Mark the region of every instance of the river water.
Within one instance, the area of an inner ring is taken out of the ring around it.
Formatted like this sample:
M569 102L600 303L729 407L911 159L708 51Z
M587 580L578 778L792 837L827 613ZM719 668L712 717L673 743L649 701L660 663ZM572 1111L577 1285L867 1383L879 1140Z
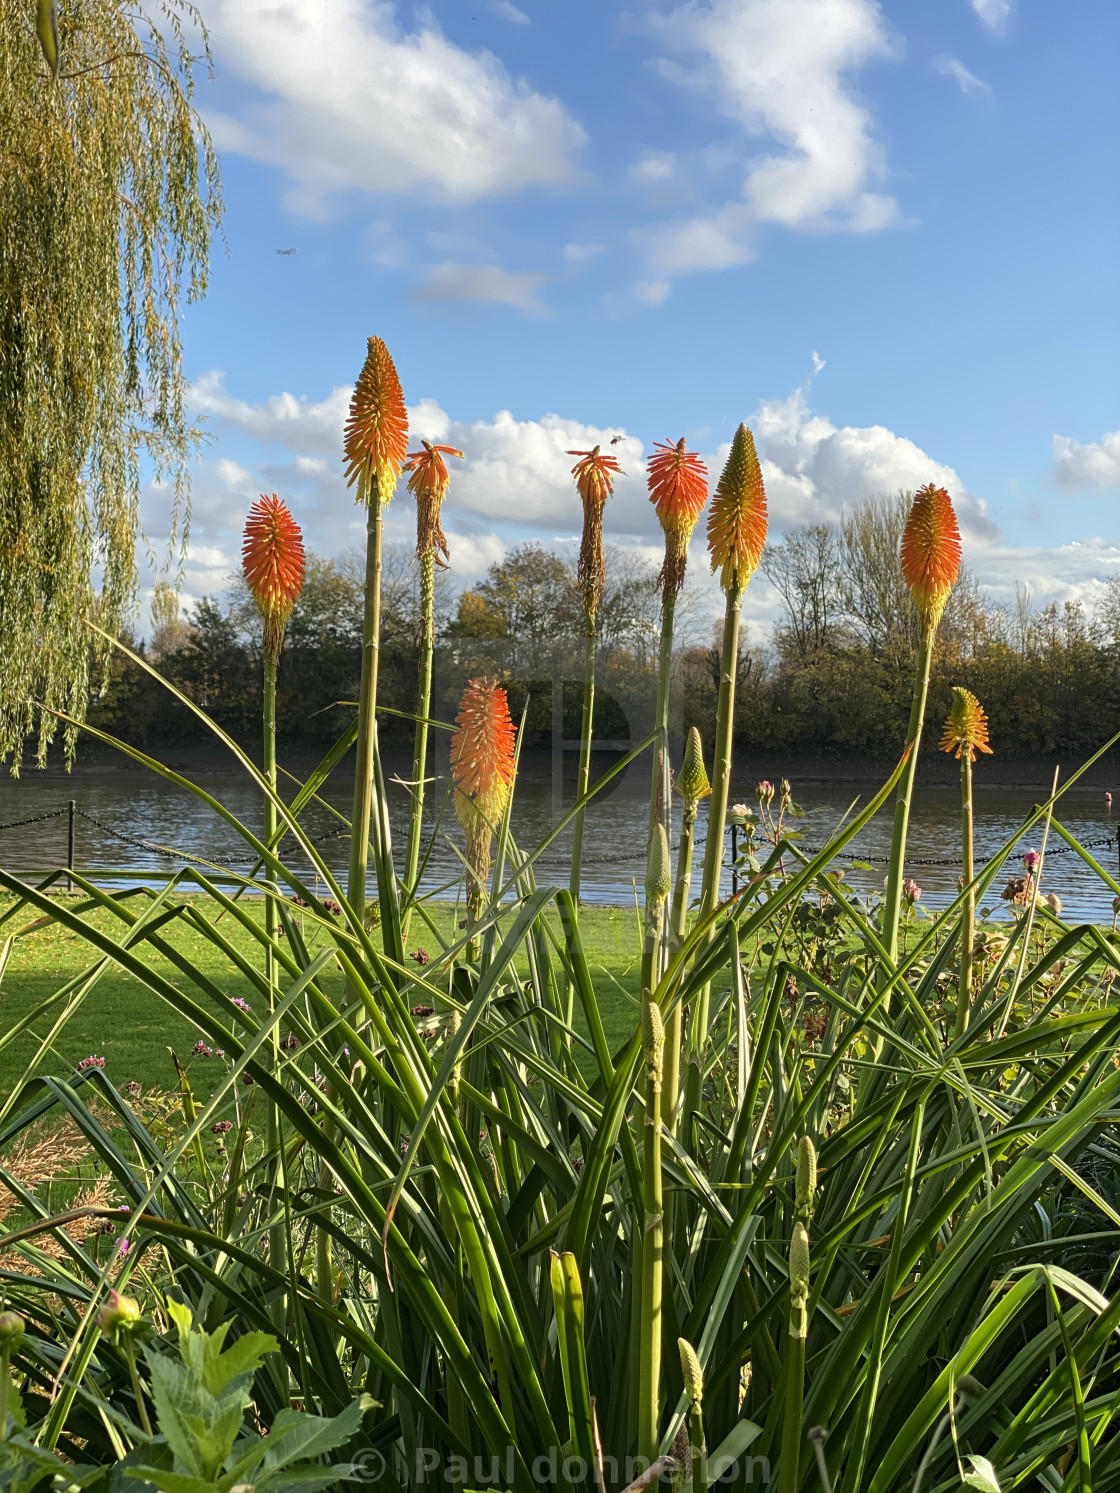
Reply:
M19 780L0 779L0 826L42 815L56 816L0 830L0 865L19 876L66 865L69 798L75 800L75 866L102 884L145 883L186 864L189 856L246 866L243 842L216 812L192 793L142 770L108 768L65 775L27 770ZM603 904L630 904L642 885L647 804L646 770L635 766L617 789L593 803L588 812L582 894L587 901ZM955 786L919 787L913 807L907 871L921 886L923 906L942 906L956 894L960 850L959 797ZM1051 831L1042 891L1058 893L1066 918L1112 923L1114 891ZM815 781L792 785L801 817L788 820L807 847L821 847L839 821L874 795L875 783ZM1003 846L1041 798L1038 789L985 786L979 769L975 793L977 865ZM1101 789L1073 787L1059 806L1060 820L1081 842L1093 842L1093 855L1118 880L1117 823ZM882 888L891 831L890 805L863 830L841 861L847 883L866 893ZM514 798L513 833L523 850L538 845L564 805L550 782L535 782L526 774ZM242 821L259 831L261 818L257 792L242 772L209 768L197 772L194 779ZM430 891L453 898L462 867L453 847L462 843L450 812L439 828L423 885ZM538 866L538 882L568 883L570 830L550 847ZM313 836L328 836L340 826L328 807L317 803L304 812L304 825ZM397 786L391 790L394 841L399 865L404 843L407 793ZM340 837L323 840L319 850L333 871L345 872L349 840ZM323 790L326 801L347 815L351 789L341 775ZM736 782L731 797L755 810L754 783ZM1018 843L1015 854L1042 844L1041 824ZM697 868L700 863L705 825L703 810L697 828ZM438 813L445 787L437 781L429 796ZM179 859L161 854L156 845L181 852ZM867 857L868 866L852 866L851 855ZM294 860L313 879L305 856ZM999 881L991 905L998 908Z

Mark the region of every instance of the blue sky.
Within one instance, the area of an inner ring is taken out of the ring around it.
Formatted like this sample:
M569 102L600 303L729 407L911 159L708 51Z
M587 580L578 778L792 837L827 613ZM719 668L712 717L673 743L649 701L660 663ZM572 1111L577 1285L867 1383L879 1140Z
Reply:
M362 522L341 482L340 424L369 333L385 336L400 370L416 433L452 440L467 452L445 511L456 573L468 582L519 539L564 543L579 525L564 449L615 436L628 475L606 515L615 542L655 553L658 529L644 494L642 460L654 440L686 435L717 469L738 420L753 424L764 459L775 537L792 524L832 517L865 494L941 480L958 502L970 565L998 600L1025 582L1038 598L1092 596L1120 566L1120 276L1120 9L1113 0L625 0L444 0L422 7L375 0L202 0L218 75L200 101L223 159L229 254L216 253L209 298L184 318L186 368L214 439L197 469L187 595L219 589L236 560L241 517L258 491L280 491L324 554L353 545ZM773 614L773 598L760 580L748 608L757 631ZM407 538L410 500L401 492L390 509L392 534ZM146 529L160 535L162 495L145 501Z

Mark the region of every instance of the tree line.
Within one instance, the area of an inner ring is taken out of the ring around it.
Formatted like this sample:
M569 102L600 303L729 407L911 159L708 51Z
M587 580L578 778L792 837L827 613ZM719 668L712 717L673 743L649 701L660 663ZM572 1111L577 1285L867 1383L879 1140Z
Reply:
M858 504L839 522L793 529L764 552L762 570L781 598L781 614L766 645L743 647L739 660L736 744L740 753L892 758L903 739L908 715L918 623L896 559L910 495ZM1115 729L1120 718L1120 578L1111 579L1093 610L1076 601L1037 607L1022 589L1011 607L995 605L966 573L955 589L939 633L931 686L931 723L947 710L952 685L964 684L983 702L997 752L1011 758L1093 750ZM568 739L578 734L583 614L572 559L526 543L492 566L483 581L456 594L446 573L437 584L437 639L433 713L450 721L466 679L486 674L506 682L516 720L525 712L525 748L546 748L558 725ZM286 749L322 752L354 716L360 670L362 575L360 558L310 556L305 584L290 623L278 676L278 733ZM156 588L150 640L135 646L148 662L241 742L257 741L261 706L259 620L239 577L223 596L203 598L184 619L170 587ZM655 692L659 618L656 570L630 551L607 551L607 580L601 614L596 737L605 742L639 738L649 729ZM385 562L380 694L382 745L402 749L411 741L419 625L418 573L407 547L389 547ZM92 705L90 722L145 748L206 743L206 729L142 669L126 660ZM719 684L719 635L703 636L703 614L695 593L686 588L679 605L673 722L682 731L695 724L710 742ZM930 729L923 750L934 753L938 732Z

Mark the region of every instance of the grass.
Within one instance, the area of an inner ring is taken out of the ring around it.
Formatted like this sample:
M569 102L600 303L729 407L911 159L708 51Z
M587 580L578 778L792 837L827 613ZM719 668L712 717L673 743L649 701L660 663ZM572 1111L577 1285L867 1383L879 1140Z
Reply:
M133 977L111 966L74 1005L61 1031L50 1037L61 1008L53 1007L0 1049L0 1094L6 1095L28 1070L59 1075L70 1073L79 1060L93 1053L106 1059L106 1071L118 1088L135 1079L148 1089L172 1089L177 1081L169 1047L177 1053L201 1098L221 1075L212 1059L190 1056L199 1036L194 1026ZM75 934L22 914L1 930L14 942L0 981L0 1031L8 1032L22 1016L92 968L90 946ZM586 907L581 914L588 958L602 992L602 1014L609 1043L616 1049L631 1036L637 1022L639 935L634 910L617 907ZM244 976L200 930L177 918L166 931L167 940L231 995L254 1002L258 996ZM450 903L426 905L434 929L414 920L408 951L424 948L435 954L438 936L450 941L458 913ZM226 917L221 928L239 950L256 958L248 934ZM183 976L169 960L153 958L153 966L182 986ZM210 923L218 918L202 897L192 901ZM341 994L341 976L324 981L331 994ZM93 926L108 927L111 920L102 913L90 917ZM0 916L12 906L12 898L0 898ZM263 909L254 906L254 917L261 918Z

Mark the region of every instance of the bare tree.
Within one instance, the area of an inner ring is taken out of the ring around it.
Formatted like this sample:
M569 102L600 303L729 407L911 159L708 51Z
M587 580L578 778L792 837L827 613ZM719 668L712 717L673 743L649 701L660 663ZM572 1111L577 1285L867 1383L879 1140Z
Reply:
M844 548L840 533L833 525L821 523L792 529L781 542L764 550L761 564L765 574L781 595L785 611L785 626L779 629L779 641L797 658L804 659L818 652L835 640L843 619L845 600Z

